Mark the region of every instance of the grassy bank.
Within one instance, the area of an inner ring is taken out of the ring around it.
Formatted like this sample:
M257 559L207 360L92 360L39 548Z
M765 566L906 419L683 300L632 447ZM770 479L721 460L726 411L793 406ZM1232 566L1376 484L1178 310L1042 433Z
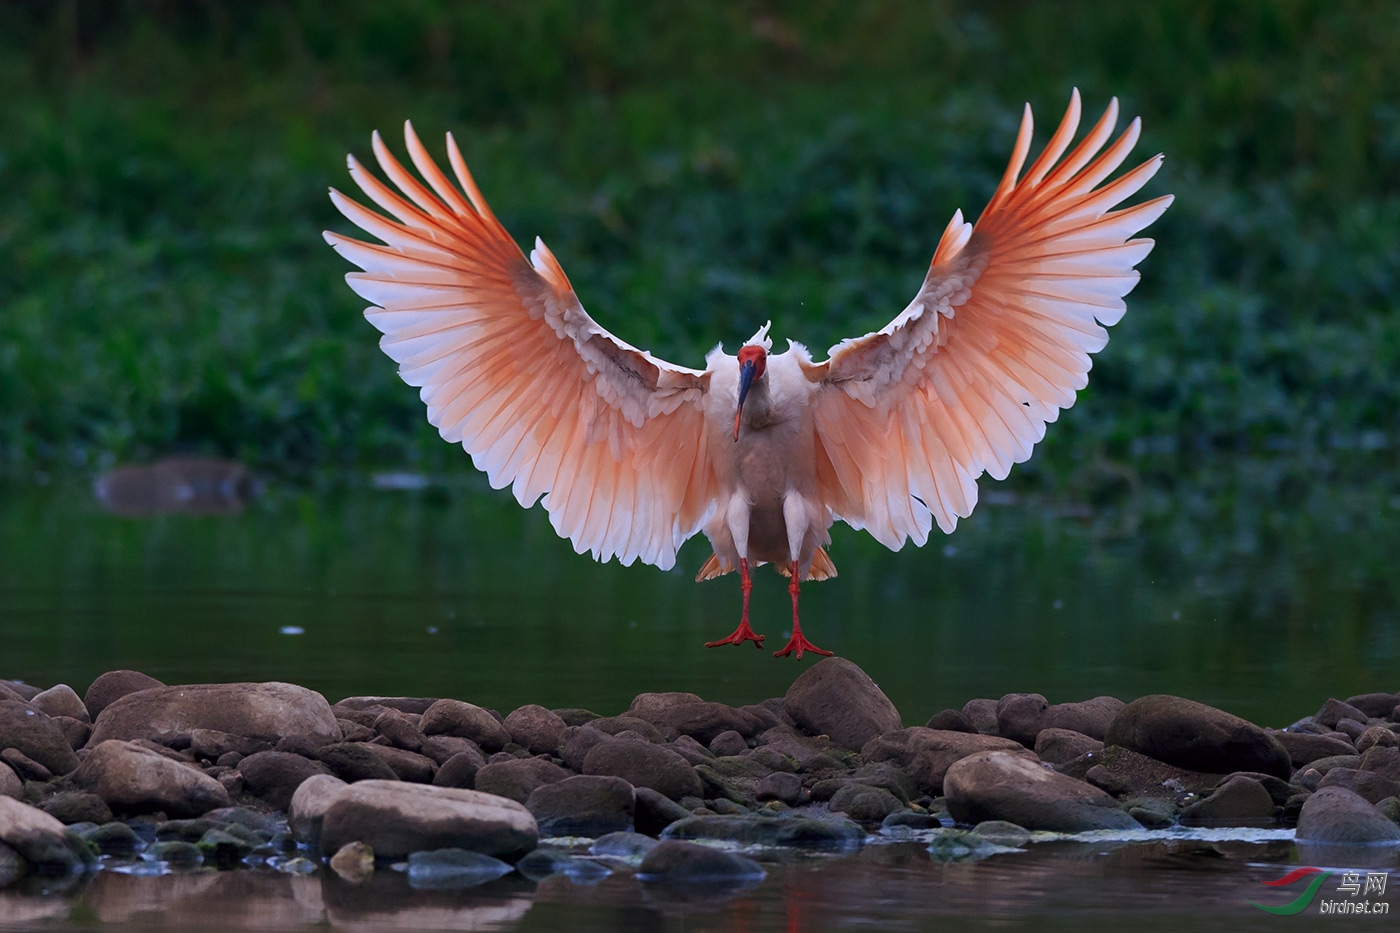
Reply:
M416 393L398 382L320 230L346 228L324 196L327 185L345 186L344 152L367 156L371 128L394 138L408 116L427 140L453 129L497 213L523 243L538 233L550 243L594 316L630 341L692 366L715 341L738 342L771 316L775 331L818 348L885 322L906 303L953 208L977 213L1005 163L1023 99L1035 106L1043 139L1076 84L1094 112L1114 93L1146 122L1141 154L1166 151L1168 163L1146 194L1177 193L1177 204L1151 232L1159 243L1086 393L1012 482L1046 489L1067 483L1081 461L1179 464L1198 448L1395 447L1400 425L1400 7L1388 3L920 4L210 3L4 4L0 15L0 465L15 476L193 450L235 456L274 473L303 476L330 466L466 467L423 420Z

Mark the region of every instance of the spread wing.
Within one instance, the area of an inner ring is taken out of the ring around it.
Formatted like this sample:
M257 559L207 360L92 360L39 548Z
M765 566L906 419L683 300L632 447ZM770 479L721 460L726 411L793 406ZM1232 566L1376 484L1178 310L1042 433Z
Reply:
M451 185L406 123L405 136L410 158L428 187L405 170L375 133L372 144L381 169L402 194L394 192L350 157L350 174L362 191L390 217L374 212L333 190L330 197L344 216L387 245L371 244L329 232L324 237L340 254L365 271L346 275L351 288L375 305L365 311L367 319L384 334L379 346L399 364L401 379L420 389L430 421L447 441L460 442L496 489L510 484L518 501L527 508L541 497L557 532L602 561L617 556L626 565L637 559L669 569L681 544L707 520L715 502L716 483L707 450L702 407L710 375L664 362L615 338L585 312L557 261L539 239L528 261L481 196L450 133L447 138L449 160L462 190Z
M821 384L814 393L819 493L837 516L896 550L910 537L922 546L935 519L945 534L972 511L977 497L976 480L984 471L1001 480L1013 464L1027 459L1044 430L1086 385L1091 355L1107 343L1106 326L1117 322L1126 310L1123 298L1139 280L1134 267L1153 247L1152 239L1128 239L1163 214L1173 199L1168 195L1117 212L1110 209L1140 189L1161 166L1160 155L1105 184L1137 142L1139 120L1099 155L1117 120L1116 98L1082 142L1062 160L1078 126L1081 103L1076 89L1062 123L1024 177L1017 179L1031 143L1032 117L1027 105L1010 166L975 227L956 213L942 237L922 287L910 305L883 330L837 344L825 363L804 365L808 378Z

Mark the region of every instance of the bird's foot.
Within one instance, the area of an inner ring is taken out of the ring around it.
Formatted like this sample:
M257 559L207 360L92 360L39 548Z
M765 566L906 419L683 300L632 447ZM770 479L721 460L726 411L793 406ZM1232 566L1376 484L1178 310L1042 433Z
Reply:
M829 657L833 656L833 652L821 649L809 641L802 633L800 629L795 629L785 648L774 653L774 657L784 657L795 652L797 661L802 658L804 651L809 651L815 654Z
M716 647L729 644L740 645L747 641L754 641L756 648L760 648L766 636L756 633L751 627L746 617L732 634L722 639L705 643L705 647Z

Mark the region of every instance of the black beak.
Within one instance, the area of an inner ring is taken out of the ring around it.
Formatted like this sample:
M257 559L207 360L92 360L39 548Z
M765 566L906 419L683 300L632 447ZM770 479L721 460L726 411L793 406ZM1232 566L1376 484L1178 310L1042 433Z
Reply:
M734 428L734 439L737 443L739 434L740 420L745 399L755 378L756 365L752 360L741 363L738 397L738 407L736 414Z

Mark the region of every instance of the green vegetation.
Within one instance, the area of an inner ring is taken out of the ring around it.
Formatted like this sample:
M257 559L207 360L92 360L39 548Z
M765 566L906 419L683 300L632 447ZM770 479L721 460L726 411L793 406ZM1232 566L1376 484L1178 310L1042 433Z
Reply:
M933 3L288 2L210 2L4 4L0 21L0 471L88 469L177 450L227 454L283 476L316 476L329 467L401 466L462 470L463 458L425 423L415 392L398 382L320 230L347 228L324 196L327 185L345 187L344 152L366 156L374 127L396 147L405 116L439 152L442 130L454 130L496 211L521 242L544 236L596 317L630 341L692 366L715 341L737 342L771 316L776 334L819 348L884 323L906 303L953 208L977 213L1004 166L1023 99L1035 106L1042 140L1076 84L1093 114L1114 94L1146 123L1140 153L1167 152L1167 165L1145 194L1176 193L1134 296L1079 405L1054 427L1038 457L1012 474L1020 489L1063 489L1083 460L1172 476L1201 449L1394 448L1400 433L1400 6L1386 2Z

